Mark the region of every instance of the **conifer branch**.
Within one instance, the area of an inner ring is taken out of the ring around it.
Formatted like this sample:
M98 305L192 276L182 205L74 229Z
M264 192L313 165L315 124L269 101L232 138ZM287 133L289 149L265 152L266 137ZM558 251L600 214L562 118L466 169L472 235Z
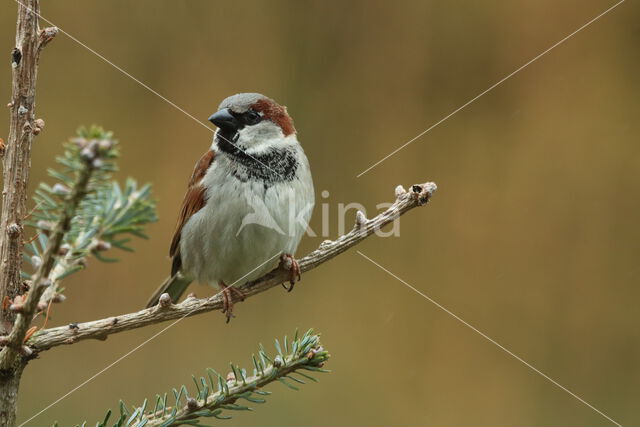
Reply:
M111 132L106 132L98 127L78 129L78 136L65 144L64 154L56 159L63 166L62 170L49 169L49 175L59 182L52 186L41 182L34 197L35 207L28 224L36 230L36 238L25 246L30 256L25 256L36 269L42 261L42 255L48 244L50 233L64 211L64 207L58 200L68 197L74 185L75 177L81 173L86 156L93 156L94 151L100 153L99 157L94 159L95 169L87 191L78 207L63 241L50 276L53 286L48 287L39 301L44 305L52 300L56 302L65 299L61 294L60 280L85 268L88 257L93 256L104 262L113 262L118 260L104 255L111 248L133 251L127 244L132 238L122 236L127 234L145 238L144 225L157 220L154 202L151 198L151 186L147 184L139 188L135 180L128 178L123 189L111 177L111 173L117 170L116 160L119 156L118 145ZM27 280L31 275L22 273Z
M117 142L112 138L112 134L97 127L81 128L77 136L65 144L64 155L57 158L57 162L63 166L63 171L49 170L49 174L60 181L52 187L41 183L34 198L36 205L28 224L36 229L36 239L26 245L32 256L25 256L35 268L34 274L22 273L30 287L26 294L16 296L10 301L9 310L18 314L9 336L1 337L3 348L0 354L0 369L10 366L21 355L28 357L32 355L32 350L23 343L33 331L28 332L32 322L39 312L43 313L51 302L60 302L64 300L59 284L62 279L84 268L87 256L92 255L106 261L113 261L99 254L113 245L126 250L132 250L125 245L127 239L119 239L122 234L129 233L144 237L141 226L156 219L155 205L150 199L150 185L139 189L133 180L128 179L124 193L116 182L111 181L111 173L116 170L115 161L119 155Z
M60 205L60 215L52 230L32 281L27 296L17 296L8 309L18 313L12 329L0 354L0 369L5 369L12 365L20 354L20 351L30 353L29 349L23 348L23 342L36 312L42 295L47 287L51 286L52 282L49 278L65 235L70 231L72 221L76 215L79 205L90 190L90 182L95 172L105 165L104 159L112 155L110 146L103 150L97 145L89 149L83 146L84 156L79 156L81 162L77 170L68 195Z
M250 376L247 371L232 363L230 373L224 377L211 368L207 369L207 377L193 378L195 386L190 395L188 389L184 384L178 389L174 388L170 399L167 393L163 395L157 394L151 404L147 399L139 406L128 409L127 405L121 401L119 407L119 418L109 423L112 413L110 409L101 422L96 423L96 427L106 427L110 425L117 427L129 427L138 426L155 427L160 426L165 427L181 425L200 425L200 418L230 419L229 411L252 411L251 407L237 402L241 400L255 404L266 403L265 396L272 394L261 388L277 380L292 390L299 390L299 384L305 384L305 380L317 381L311 374L330 372L322 368L331 355L322 347L318 335L309 330L300 338L297 332L290 343L285 335L282 345L276 338L275 345L278 354L270 356L261 344L257 356L252 354L253 372ZM87 426L86 422L80 426Z

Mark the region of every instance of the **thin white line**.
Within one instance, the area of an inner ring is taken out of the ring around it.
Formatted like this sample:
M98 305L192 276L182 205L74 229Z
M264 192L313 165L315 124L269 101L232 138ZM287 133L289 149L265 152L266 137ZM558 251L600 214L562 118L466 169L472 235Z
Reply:
M190 315L195 309L190 311L155 334L131 350L126 353L104 368L54 401L34 415L29 418L20 424L19 427L23 426L37 417L67 397L90 382L103 373L154 339ZM233 286L242 280L250 274L275 258L281 254L278 253L259 265L229 286ZM224 291L221 291L209 298L214 298L222 293Z
M454 318L470 329L477 333L490 342L543 377L581 402L614 424L621 427L621 425L603 412L599 410L579 396L536 368L532 365L503 346L490 337L473 326L440 304L393 273L361 252L355 251L360 255L402 283Z
M51 25L56 27L59 31L63 33L75 42L83 47L131 79L166 102L210 131L213 132L215 131L205 123L201 121L176 104L165 97L114 63L93 49L82 42L66 31L38 13L36 15L41 19ZM17 3L26 8L29 7L18 0L13 0Z
M83 47L137 83L169 104L205 128L228 142L233 146L277 175L281 175L280 174L232 142L222 135L217 132L206 124L195 117L182 108L159 93L129 73L99 53L82 42L66 31L38 13L35 13L39 18L56 28L75 42ZM13 0L23 7L27 8L29 7L18 0Z
M179 106L162 95L99 53L82 42L66 31L38 13L33 12L41 19L49 24L58 28L58 30L67 36L72 40L92 53L143 87L163 100L170 105L213 133L217 132ZM19 425L19 427L23 426L49 409L97 377L145 345L188 316L192 311L181 317L137 346L89 378L56 400L34 415ZM279 174L270 167L254 157L230 141L222 135L218 135L244 153L276 174ZM230 286L233 286L241 280L263 265L272 260L280 254L277 254L272 257L239 279ZM29 8L28 6L18 0L13 0L22 7ZM211 297L212 298L218 296L222 290Z
M357 179L366 173L416 140L423 136L446 120L478 99L531 64L582 30L614 9L626 0L622 0L617 3L583 25L573 32L551 46L494 84L447 115L431 126L378 161L357 175Z

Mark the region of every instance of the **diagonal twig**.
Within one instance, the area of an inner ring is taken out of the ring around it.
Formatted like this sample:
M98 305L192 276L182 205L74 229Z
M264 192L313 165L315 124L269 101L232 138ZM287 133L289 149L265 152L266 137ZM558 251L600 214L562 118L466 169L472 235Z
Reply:
M182 318L223 308L223 297L219 294L208 298L200 299L190 297L178 304L172 304L168 301L161 299L161 303L148 309L98 320L47 329L38 332L27 342L34 351L42 351L64 344L70 344L89 339L106 339L109 335L143 327L149 325ZM315 250L298 261L301 272L310 271L357 244L384 226L392 222L401 215L416 207L426 204L437 188L434 182L411 186L407 192L400 186L396 188L396 200L388 209L371 219L367 219L359 212L356 218L356 224L350 232L333 241L325 241ZM277 268L262 277L238 287L247 297L260 293L289 280L290 272Z

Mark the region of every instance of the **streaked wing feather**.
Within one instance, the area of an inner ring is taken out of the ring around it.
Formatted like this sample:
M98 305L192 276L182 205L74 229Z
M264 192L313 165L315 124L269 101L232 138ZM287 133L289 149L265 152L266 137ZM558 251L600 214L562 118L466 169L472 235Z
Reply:
M185 195L180 213L170 248L170 255L172 258L172 270L171 274L174 275L180 270L182 262L180 256L180 240L182 229L190 217L201 209L206 203L205 187L200 182L213 162L215 155L213 151L209 150L200 158L195 167L188 185L187 191Z

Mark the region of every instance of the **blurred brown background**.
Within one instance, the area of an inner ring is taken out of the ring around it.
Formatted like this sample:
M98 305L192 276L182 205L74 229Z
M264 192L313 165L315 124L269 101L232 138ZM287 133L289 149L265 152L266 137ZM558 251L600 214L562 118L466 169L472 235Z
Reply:
M318 202L330 203L331 238L337 235L337 203L361 202L374 213L376 204L392 200L395 185L435 180L440 189L430 206L402 217L400 238L370 239L357 248L624 425L639 425L640 280L640 147L638 143L640 7L630 0L362 177L357 174L613 4L603 0L555 2L317 1L70 1L43 2L43 15L203 121L214 111L222 98L240 91L260 91L289 106L313 169ZM248 367L256 345L310 326L322 332L333 372L296 393L276 383L268 403L220 424L231 426L317 426L608 425L604 418L538 375L352 251L307 274L291 295L278 288L236 306L237 317L228 326L219 312L184 320L37 418L30 425L70 424L87 419L93 423L121 399L134 404L186 382L209 366L225 371L230 360ZM92 261L89 269L67 281L68 302L55 308L52 323L59 325L138 310L170 269L166 253L186 180L196 159L210 145L211 133L61 34L44 52L39 75L37 110L48 126L34 145L32 184L42 180L61 144L80 124L98 123L113 131L122 143L121 179L129 175L154 184L161 220L148 228L152 240L135 242L136 254L119 253L122 262L111 266ZM21 390L20 419L26 419L167 325L157 326L49 351L28 366ZM10 99L9 53L13 45L16 3L5 0L0 7L0 50L7 55L0 72L0 100ZM304 239L299 256L320 244L320 237ZM317 206L311 226L319 230L321 206ZM195 286L199 296L211 292Z

